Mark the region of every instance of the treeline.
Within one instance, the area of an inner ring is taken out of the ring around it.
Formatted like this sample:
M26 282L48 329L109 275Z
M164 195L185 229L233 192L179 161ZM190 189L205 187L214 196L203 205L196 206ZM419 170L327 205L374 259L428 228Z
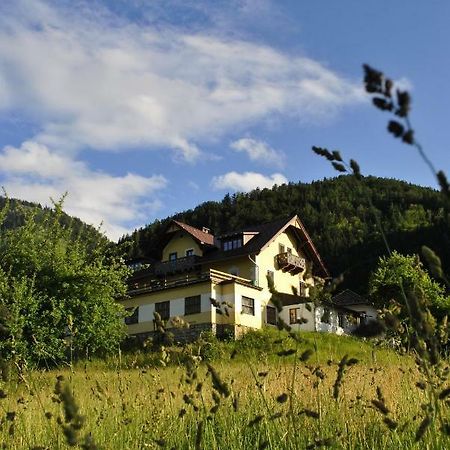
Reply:
M283 217L287 218L297 214L305 225L321 255L333 275L344 274L343 287L350 287L362 293L366 292L368 275L374 268L380 255L386 254L386 248L377 221L381 224L390 247L402 253L418 253L422 244L431 247L441 258L447 273L450 267L450 218L444 197L435 190L392 179L366 177L359 181L351 176L341 176L336 178L308 183L292 183L267 189L257 189L248 193L227 194L221 202L206 202L193 209L185 211L162 220L158 220L120 240L130 243L128 257L158 257L158 243L171 219L177 219L197 227L207 226L216 234L278 219Z
M43 221L47 213L51 215L53 210L52 208L44 207L39 204L17 199L7 199L4 197L0 197L0 211L4 208L7 202L9 202L9 208L3 222L0 226L0 232L6 230L13 229L24 225L26 213L33 211L36 222ZM87 241L95 241L100 239L106 243L108 239L94 227L85 223L78 218L70 216L62 211L59 215L59 221L62 226L69 227L72 231L73 236L78 236Z

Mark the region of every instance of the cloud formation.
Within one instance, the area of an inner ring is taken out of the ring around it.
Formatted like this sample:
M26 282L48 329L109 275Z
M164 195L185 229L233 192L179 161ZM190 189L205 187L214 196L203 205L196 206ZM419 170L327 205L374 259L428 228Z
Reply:
M260 163L271 166L283 167L284 165L285 155L280 151L276 150L269 146L266 142L249 138L242 138L231 143L230 146L234 151L246 153L251 161Z
M29 132L22 145L7 146L0 150L0 168L1 182L11 196L47 204L50 196L57 198L67 190L66 211L96 225L102 221L106 231L113 239L146 221L158 205L158 194L169 182L159 173L142 176L127 172L125 166L120 176L94 170L80 157L94 151L125 152L132 148L155 151L171 151L176 161L212 163L218 156L205 152L208 145L262 121L290 116L304 122L322 121L337 113L341 108L361 101L364 96L358 84L344 78L311 58L288 54L266 45L224 32L230 23L219 15L214 16L214 26L207 30L197 26L196 31L164 21L136 20L114 14L99 1L5 0L0 3L0 117L16 117ZM251 172L230 172L214 179L215 189L246 190L287 182L286 178L278 173L268 176ZM282 167L278 152L262 141L245 138L232 143L234 150L246 152L250 160ZM248 19L256 12L253 0L236 0ZM271 16L270 2L265 1L257 14ZM189 2L197 8L206 8L211 2ZM149 3L139 0L132 4L144 7ZM165 10L167 2L159 2L157 7Z
M270 176L265 176L262 174L254 172L248 172L240 173L232 171L220 176L213 177L211 185L215 190L223 190L244 192L248 192L257 188L263 189L264 188L270 188L275 184L279 185L287 183L288 181L281 173L275 173Z
M128 173L124 176L114 176L89 169L86 164L52 152L45 145L30 141L25 141L20 148L7 146L0 153L0 173L5 176L4 182L8 195L12 197L21 198L47 205L51 204L50 197L57 200L67 191L68 195L65 201L65 211L69 214L80 218L91 225L98 226L103 222L103 229L110 238L117 239L129 230L126 224L146 220L149 214L159 207L158 201L147 201L157 192L166 187L168 181L161 175L146 177Z
M12 5L0 5L0 59L2 68L0 82L0 108L4 111L13 108L24 113L36 123L37 133L29 138L53 148L74 150L84 148L118 151L132 147L170 148L191 162L200 156L201 143L274 114L292 115L303 121L320 120L333 114L341 107L361 100L362 94L359 87L310 58L288 55L267 46L237 39L232 40L206 33L190 33L173 28L163 29L119 20L106 11L94 14L95 8L61 9L39 0L19 0Z

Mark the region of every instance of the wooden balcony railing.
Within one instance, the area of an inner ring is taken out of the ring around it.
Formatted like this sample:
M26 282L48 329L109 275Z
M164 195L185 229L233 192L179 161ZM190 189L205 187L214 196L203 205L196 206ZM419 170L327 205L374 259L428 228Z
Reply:
M306 262L304 258L294 255L291 253L286 252L276 255L276 261L279 269L280 269L284 272L288 272L292 274L296 274L301 272L305 270L306 266Z
M129 283L128 295L132 296L147 293L200 283L208 280L218 284L228 281L233 281L240 284L250 286L254 285L251 280L239 277L213 269L210 269L204 272L188 272L172 277L151 278L144 280ZM258 289L262 288L254 287Z
M195 255L185 257L181 258L171 261L167 261L156 263L153 267L153 271L156 276L163 276L171 274L186 272L190 271L195 269L197 265L199 257Z

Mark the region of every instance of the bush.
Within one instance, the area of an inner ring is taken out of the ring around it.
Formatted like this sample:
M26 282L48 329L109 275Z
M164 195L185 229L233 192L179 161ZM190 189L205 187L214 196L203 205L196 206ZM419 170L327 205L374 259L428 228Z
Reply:
M16 364L53 365L69 361L72 357L115 352L125 333L123 307L117 303L116 299L126 294L126 278L128 271L121 259L112 252L109 242L99 235L83 236L76 232L70 223L63 225L62 202L55 204L55 211L31 209L24 211L24 224L14 229L4 230L0 233L0 305L4 312L0 316L0 328L2 332L0 343L0 352L4 358L14 360ZM5 217L5 209L0 216Z

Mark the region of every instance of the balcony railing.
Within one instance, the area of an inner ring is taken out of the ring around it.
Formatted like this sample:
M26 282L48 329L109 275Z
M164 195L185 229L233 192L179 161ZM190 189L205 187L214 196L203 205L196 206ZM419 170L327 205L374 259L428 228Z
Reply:
M276 261L279 269L280 269L284 272L288 272L292 274L296 274L301 272L305 270L306 266L306 262L304 258L294 255L290 252L281 253L276 256Z
M185 257L181 258L171 261L167 261L156 263L153 267L153 271L156 276L163 276L171 274L186 272L191 271L195 269L197 265L199 257L195 255Z
M132 296L184 286L210 281L217 284L232 281L243 285L252 286L258 289L262 289L252 285L254 283L250 280L212 269L210 269L205 272L186 272L175 277L163 278L151 278L135 282L130 282L128 291L128 295Z
M128 295L136 295L169 289L171 288L185 286L205 281L210 279L210 273L190 273L188 272L184 275L176 278L164 279L166 278L158 279L152 279L137 283L131 284L128 291Z

